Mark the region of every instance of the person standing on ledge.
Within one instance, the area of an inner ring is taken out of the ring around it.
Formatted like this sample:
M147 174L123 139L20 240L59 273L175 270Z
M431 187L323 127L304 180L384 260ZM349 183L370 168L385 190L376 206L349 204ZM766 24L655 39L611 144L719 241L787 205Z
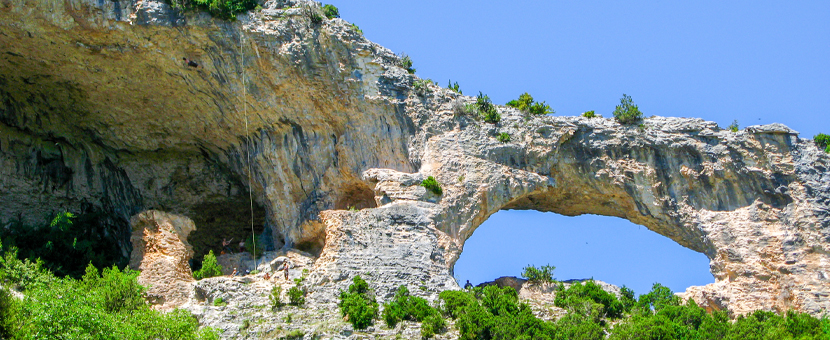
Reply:
M473 288L473 285L469 282L471 281L467 280L465 286L464 284L464 289L467 290Z
M283 267L285 280L287 281L289 278L289 271L288 273L289 266L288 261L287 259L284 263Z
M239 250L240 252L244 252L246 251L245 248L245 244L244 240L241 240L239 243Z

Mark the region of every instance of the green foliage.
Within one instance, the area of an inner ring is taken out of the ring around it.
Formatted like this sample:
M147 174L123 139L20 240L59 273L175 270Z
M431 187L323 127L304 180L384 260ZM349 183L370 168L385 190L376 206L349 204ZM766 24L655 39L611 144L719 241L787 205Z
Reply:
M351 26L354 31L362 35L363 35L363 31L359 28L359 26L353 23L352 24Z
M297 286L293 286L288 290L289 304L295 306L301 306L305 304L305 297L306 293L305 289L302 289Z
M340 17L338 8L333 5L329 4L325 4L323 7L323 12L326 17L326 18L330 19L334 18L338 18Z
M601 318L618 318L622 317L626 307L623 303L619 301L615 295L605 291L597 284L592 280L582 283L573 283L565 290L563 283L558 286L554 302L557 307L565 308L572 311L581 311L583 315L596 311ZM593 304L599 304L595 308Z
M497 138L500 142L505 143L510 142L511 138L509 134L504 132L501 133L500 132Z
M16 247L9 247L0 258L0 282L4 282L11 285L12 288L25 291L31 289L47 287L54 279L53 274L43 267L43 262L38 258L33 262L28 259L21 260L17 258L18 250Z
M496 108L492 103L489 96L485 95L480 91L475 104L476 109L480 116L485 122L494 124L500 121L501 117Z
M445 327L445 323L438 310L430 306L427 300L419 297L411 296L409 291L405 286L401 285L392 300L384 304L384 308L382 316L388 327L394 327L403 320L422 322L421 334L425 338L430 338Z
M170 0L171 5L176 8L186 10L202 10L207 11L214 17L226 20L235 20L237 14L256 8L257 4L256 0L195 0L191 1L187 0Z
M271 291L269 298L270 304L271 302L271 307L272 311L275 311L284 306L284 304L281 299L282 287L280 286L274 286Z
M218 297L214 299L213 304L215 306L227 306L227 302L221 297Z
M312 24L316 25L322 23L325 19L324 15L316 8L311 6L306 6L304 9L304 13L306 17L310 20Z
M12 223L6 228L0 228L0 235L6 242L9 249L15 246L18 250L17 256L22 259L27 259L34 263L40 262L43 266L59 276L69 275L79 279L90 262L98 268L107 267L115 264L122 268L127 262L127 258L122 256L118 247L117 232L104 222L103 216L99 214L86 214L78 215L68 212L63 212L56 215L48 225L40 226L29 226L18 222Z
M632 98L624 93L623 96L620 100L620 105L617 105L613 113L614 116L619 123L624 124L633 124L638 122L642 119L643 115L641 111L639 110L637 105L633 104Z
M377 318L379 308L374 296L370 292L367 283L359 276L355 276L353 283L349 287L348 292L340 292L340 298L339 307L343 316L347 317L349 321L355 329L364 329L373 324L373 319Z
M526 279L531 282L554 282L553 274L555 267L548 264L543 266L540 268L530 265L523 268L522 276Z
M728 127L729 130L733 132L738 132L739 130L739 125L737 120L733 120L733 121Z
M664 286L658 283L654 283L650 292L639 297L639 305L647 309L658 311L669 306L678 306L680 303L680 298L673 293L670 288Z
M427 94L432 92L432 89L428 86L435 84L433 80L431 79L418 79L413 82L413 88L419 95L423 96Z
M194 272L193 273L194 278L198 280L211 277L221 276L223 268L218 263L215 255L211 249L209 253L204 256L202 264L202 268Z
M399 56L400 60L400 66L405 69L408 73L413 74L417 71L416 70L413 66L413 62L411 58L406 54L402 52Z
M817 135L813 137L815 143L819 149L825 149L825 153L826 152L830 153L830 135L820 133Z
M436 195L442 195L442 188L440 183L432 176L428 176L428 178L422 181L421 186L425 188L430 191Z
M516 108L522 111L527 112L534 114L540 115L549 114L555 113L548 104L547 106L544 101L540 103L539 102L535 102L533 98L530 94L526 92L520 95L519 99L509 101L506 105Z
M6 308L3 288L0 297L0 338L13 339L218 339L218 334L212 329L199 329L199 323L189 312L181 310L163 313L150 309L142 297L144 290L136 281L137 272L127 269L122 271L114 267L104 269L102 277L94 266L88 265L81 280L69 277L57 278L44 268L36 268L39 272L35 277L48 276L49 286L37 285L24 281L23 286L30 287L21 301L11 301L12 308ZM4 262L19 261L15 258L5 258Z
M597 117L594 110L589 110L591 111L587 111L583 113L582 112L582 117L589 118L593 118Z
M451 80L448 80L448 89L449 89L459 94L463 94L463 93L460 89L459 85L456 81L454 84Z

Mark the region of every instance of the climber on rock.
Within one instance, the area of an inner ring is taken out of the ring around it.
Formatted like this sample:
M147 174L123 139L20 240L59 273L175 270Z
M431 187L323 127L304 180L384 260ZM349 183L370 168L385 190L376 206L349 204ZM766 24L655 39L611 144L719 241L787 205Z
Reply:
M246 251L245 247L245 243L244 240L241 240L239 243L239 250L240 252L244 252Z
M190 58L185 57L181 58L186 62L187 66L188 66L199 69L198 68L200 67L199 64L194 61L189 59Z
M231 240L225 240L227 239L223 238L222 245L224 250L227 250L229 254L233 254L233 252L231 248L230 247L231 241L232 243L233 238L229 239Z
M285 280L288 280L289 278L289 274L288 269L289 271L289 265L288 260L286 260L283 265L284 274Z
M468 290L469 289L473 288L473 285L469 282L471 281L467 280L465 286L464 284L464 289Z

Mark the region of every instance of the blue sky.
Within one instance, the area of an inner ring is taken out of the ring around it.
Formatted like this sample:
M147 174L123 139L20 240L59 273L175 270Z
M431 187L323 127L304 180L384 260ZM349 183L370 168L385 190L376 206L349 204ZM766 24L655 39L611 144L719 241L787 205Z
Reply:
M591 109L608 118L623 93L630 95L645 115L699 117L727 126L736 119L741 127L780 122L800 132L803 139L830 130L830 1L699 1L683 3L676 1L424 1L331 0L345 20L359 25L366 37L398 53L405 52L412 57L418 76L433 79L445 86L449 79L459 83L464 94L473 95L482 91L500 105L526 91L551 105L558 115L575 115ZM590 216L575 218L532 212L502 211L490 218L469 240L455 270L456 278L476 283L504 275L517 275L527 263L555 265L557 279L590 277L631 287L638 293L645 293L656 280L680 292L690 285L712 282L707 259L643 228L619 219ZM512 221L510 228L503 221Z

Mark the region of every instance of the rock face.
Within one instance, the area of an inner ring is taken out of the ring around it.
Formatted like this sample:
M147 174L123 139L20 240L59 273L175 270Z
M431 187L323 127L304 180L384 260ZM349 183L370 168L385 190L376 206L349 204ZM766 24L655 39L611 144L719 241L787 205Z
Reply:
M160 309L169 309L177 307L190 299L193 291L192 285L194 281L188 261L193 255L192 247L187 243L187 237L195 228L194 224L189 218L159 211L149 210L136 215L130 220L133 232L131 238L133 249L130 260L130 268L141 271L137 281L148 288L148 299Z
M44 208L105 212L124 234L124 252L129 252L127 219L151 207L192 217L206 237L201 250L220 247L220 227L250 236L248 191L261 208L255 220L274 248L298 248L319 255L308 276L312 304L330 307L354 275L363 275L384 301L402 283L414 293L433 298L439 290L457 288L451 272L467 238L492 214L503 209L531 209L569 215L596 214L626 218L708 256L716 283L687 291L699 304L740 314L756 309L797 309L817 315L830 308L830 174L830 157L783 125L752 126L735 133L699 119L650 117L639 126L622 126L610 118L538 117L500 106L501 122L490 125L463 108L475 99L430 84L417 92L412 85L417 78L399 67L399 59L390 51L368 41L346 21L334 19L315 24L303 13L320 8L318 2L273 0L234 22L215 21L203 13L183 15L160 1L98 2L79 0L10 0L0 4L0 42L6 48L0 59L0 189L2 220L36 218ZM431 175L443 185L443 195L435 195L418 184ZM202 68L189 68L181 62L183 56L197 61ZM509 133L510 143L497 141L498 133Z

